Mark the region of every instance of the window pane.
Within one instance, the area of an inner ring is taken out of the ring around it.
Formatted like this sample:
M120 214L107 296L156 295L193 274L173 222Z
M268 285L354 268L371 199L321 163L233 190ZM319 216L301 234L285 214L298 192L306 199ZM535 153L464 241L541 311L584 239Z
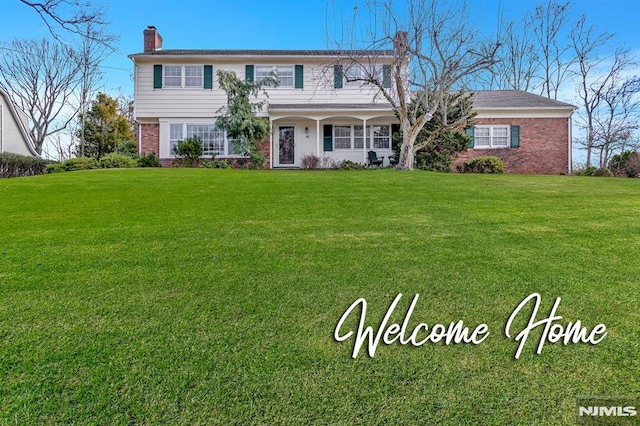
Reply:
M364 143L364 141L363 126L354 126L354 149L363 149Z
M491 147L490 127L476 127L474 131L474 145L476 148Z
M373 149L391 149L390 126L386 125L381 126L371 126L371 130L373 138Z
M181 87L182 83L182 75L181 77L182 70L182 66L164 66L165 77L165 81L164 83L166 87Z
M255 69L255 79L256 81L260 81L268 77L275 77L275 74L276 70L274 67L270 66L256 66Z
M507 147L509 144L509 127L493 127L493 133L492 146L497 147Z
M351 126L334 126L334 149L351 149Z
M175 148L179 141L183 139L183 124L170 124L170 153L173 155Z
M294 87L294 66L287 66L285 67L278 67L276 72L278 81L280 87Z
M185 87L203 87L203 66L185 66Z

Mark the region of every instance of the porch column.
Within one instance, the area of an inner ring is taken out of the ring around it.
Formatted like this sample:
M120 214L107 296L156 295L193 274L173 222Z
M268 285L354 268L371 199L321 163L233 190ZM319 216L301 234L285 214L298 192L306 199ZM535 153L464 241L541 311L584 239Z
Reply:
M316 137L317 153L317 157L320 158L320 120L318 119L316 119Z
M364 163L366 166L367 162L367 146L368 142L367 137L367 120L363 118L363 155Z
M273 124L273 120L270 116L269 121L270 142L270 157L269 168L272 169L274 165L273 160L274 162L274 152L275 146L274 141Z

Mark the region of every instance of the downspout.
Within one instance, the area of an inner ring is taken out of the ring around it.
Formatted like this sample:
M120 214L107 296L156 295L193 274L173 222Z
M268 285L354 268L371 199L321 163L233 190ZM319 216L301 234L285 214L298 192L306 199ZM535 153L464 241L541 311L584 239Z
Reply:
M274 140L273 125L273 121L272 117L269 117L269 121L270 125L269 124L270 140L270 154L269 169L273 169L274 165L273 160L274 162L274 145L275 147Z
M4 151L4 112L3 105L0 104L0 153L3 153Z
M317 152L316 154L319 159L320 157L320 119L316 119L316 148Z
M571 114L568 119L568 163L567 167L568 173L570 176L572 173L572 114Z

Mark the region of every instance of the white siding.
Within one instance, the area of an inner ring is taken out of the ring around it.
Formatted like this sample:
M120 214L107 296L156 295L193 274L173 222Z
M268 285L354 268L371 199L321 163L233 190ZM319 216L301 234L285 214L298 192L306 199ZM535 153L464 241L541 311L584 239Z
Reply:
M137 59L135 80L136 117L140 119L156 117L174 118L213 117L218 115L218 111L226 104L226 94L219 86L216 73L219 69L232 70L240 79L245 79L245 66L265 64L273 65L288 64L304 64L304 89L284 88L268 88L268 102L274 104L307 104L338 103L342 104L361 103L388 103L382 96L376 96L378 89L370 87L333 89L333 66L319 63L303 63L300 59L278 60L264 60L258 61L252 58L215 63L205 57L199 62L174 59L170 60L159 57L144 60ZM213 66L213 89L153 88L153 64L197 64ZM262 95L259 99L266 100Z

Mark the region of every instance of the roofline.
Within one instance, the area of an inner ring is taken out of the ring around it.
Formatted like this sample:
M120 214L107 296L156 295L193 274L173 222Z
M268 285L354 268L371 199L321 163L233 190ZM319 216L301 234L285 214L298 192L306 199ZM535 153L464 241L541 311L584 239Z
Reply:
M18 114L16 106L6 92L0 87L0 94L7 100L7 104L11 113L13 116L26 142L27 147L34 156L41 157L41 155L37 153L33 142L30 134L24 125Z
M172 59L181 58L200 58L204 57L217 58L235 58L276 57L299 58L309 59L309 57L321 57L342 58L356 55L358 56L369 55L390 58L394 58L394 52L391 50L217 50L172 49L168 50L161 50L153 52L146 52L131 54L127 57L131 59L142 58L155 58L155 57Z

